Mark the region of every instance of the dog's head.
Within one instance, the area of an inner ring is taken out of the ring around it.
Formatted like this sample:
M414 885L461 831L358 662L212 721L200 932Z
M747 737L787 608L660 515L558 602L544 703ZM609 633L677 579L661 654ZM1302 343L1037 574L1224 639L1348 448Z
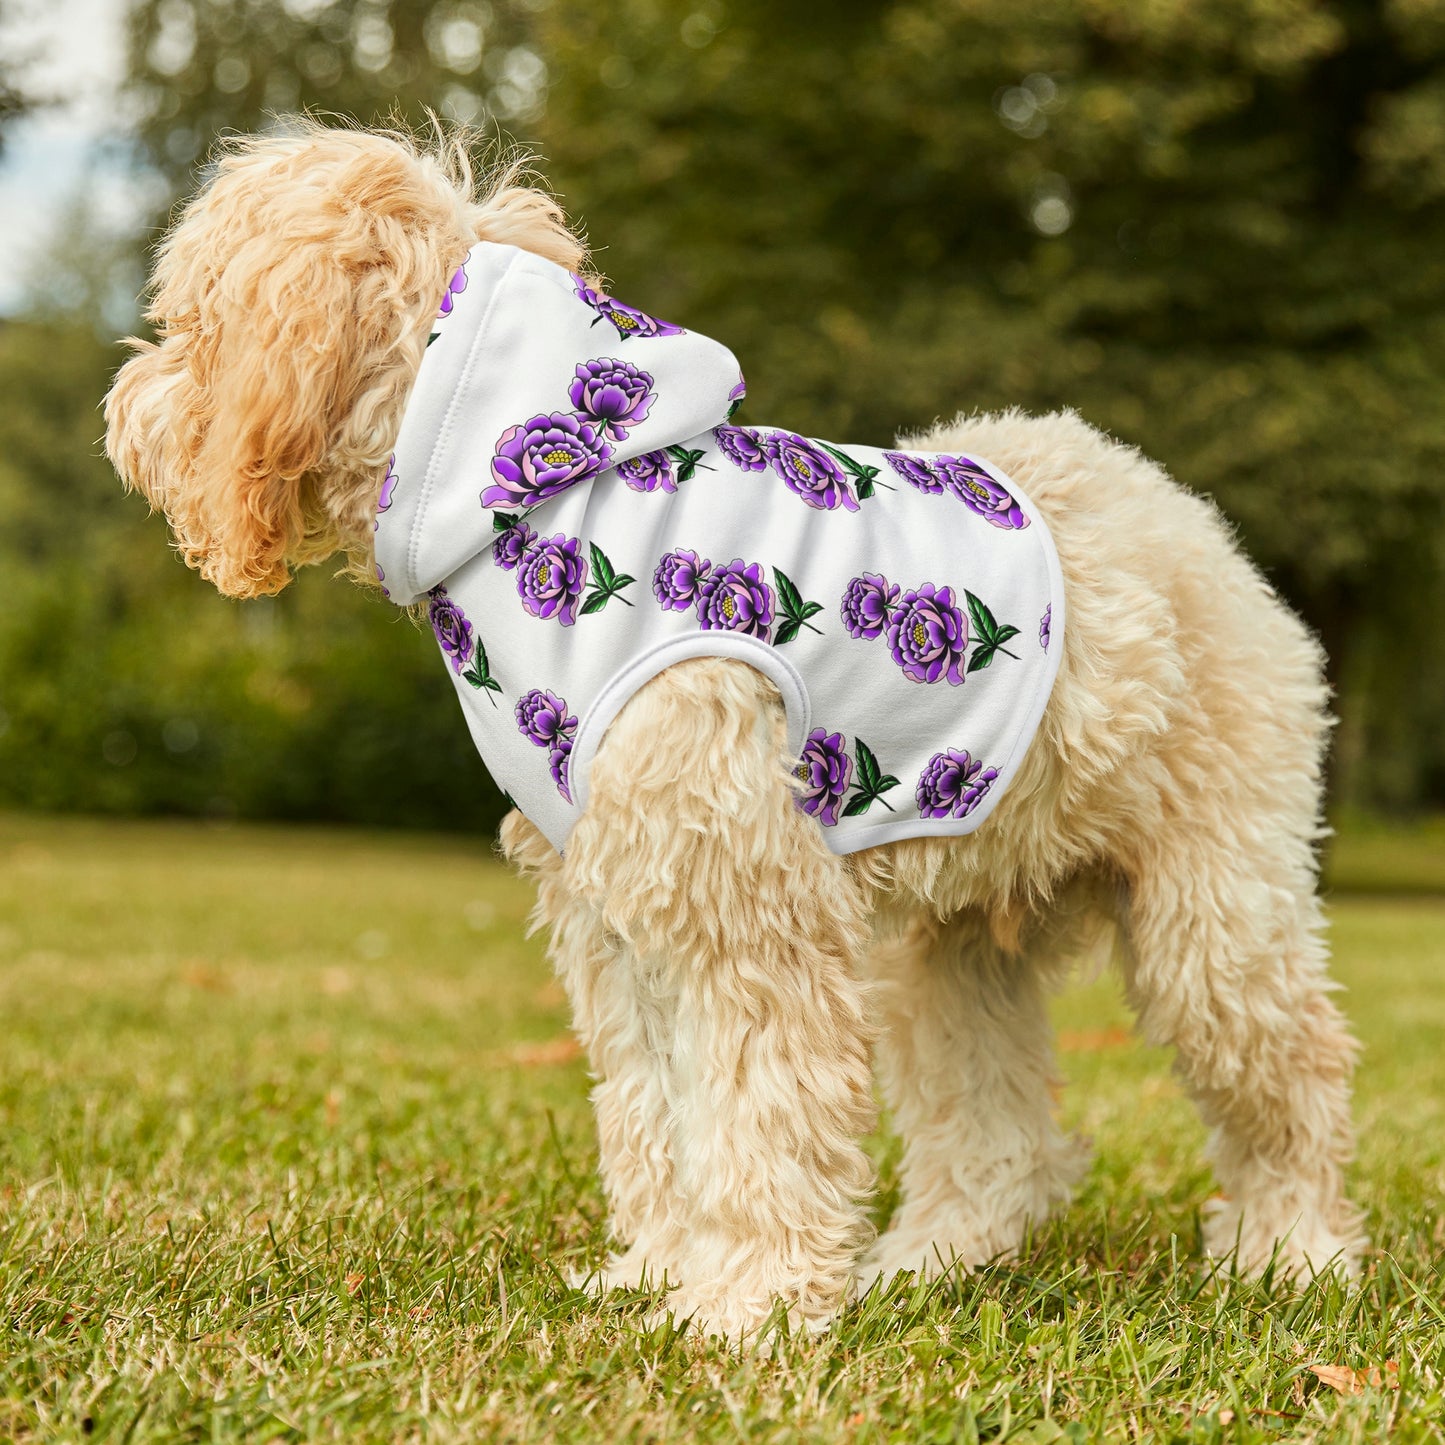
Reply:
M186 206L157 253L148 314L158 341L130 341L135 353L121 369L106 400L107 452L124 481L166 514L184 559L226 595L248 597L279 591L290 580L291 568L345 551L356 574L370 576L369 546L375 503L405 403L448 278L477 239L514 243L577 271L585 252L549 196L518 183L519 163L477 186L462 141L442 139L430 149L403 135L332 128L304 121L289 133L224 142L210 181Z

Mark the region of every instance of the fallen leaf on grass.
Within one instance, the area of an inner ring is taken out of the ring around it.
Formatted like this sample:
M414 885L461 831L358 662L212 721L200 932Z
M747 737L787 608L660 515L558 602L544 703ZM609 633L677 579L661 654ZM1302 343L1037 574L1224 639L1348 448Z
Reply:
M570 1063L582 1056L581 1046L575 1038L567 1034L545 1042L516 1045L500 1054L500 1062L527 1067L543 1067Z
M534 997L534 1001L538 1006L546 1008L560 1007L566 1004L567 997L564 989L560 982L554 979L550 981L537 991Z
M1127 1029L1115 1026L1103 1030L1089 1031L1061 1031L1057 1037L1058 1048L1063 1051L1080 1052L1104 1051L1128 1047L1136 1042L1135 1036Z
M222 993L230 992L231 984L224 972L203 960L193 959L187 961L181 973L181 981L190 987L209 992Z
M350 1273L345 1276L345 1287L349 1296L356 1296L366 1277L361 1273Z
M1342 1366L1316 1364L1309 1367L1321 1383L1343 1395L1360 1395L1368 1388L1378 1388L1399 1389L1397 1361L1387 1361L1382 1372L1379 1368L1358 1369Z

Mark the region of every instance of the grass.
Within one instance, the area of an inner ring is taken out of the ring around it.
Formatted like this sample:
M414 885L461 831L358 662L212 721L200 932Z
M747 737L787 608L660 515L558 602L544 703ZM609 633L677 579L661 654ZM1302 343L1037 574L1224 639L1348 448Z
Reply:
M1445 1112L1445 900L1337 895L1331 907L1339 973L1365 1049L1357 1087L1361 1145L1353 1189L1368 1209L1375 1247L1361 1288L1267 1289L1218 1281L1198 1260L1198 1207L1213 1187L1201 1161L1202 1131L1159 1054L1135 1044L1115 988L1100 982L1059 1001L1067 1121L1095 1137L1098 1161L1072 1209L1037 1234L1017 1266L868 1299L819 1342L782 1342L772 1360L739 1356L642 1323L642 1296L593 1301L567 1285L567 1271L603 1248L585 1073L566 1040L566 1004L522 926L530 895L475 843L437 838L0 817L0 1440L686 1440L690 1441L1443 1440ZM1314 1364L1380 1370L1381 1385L1347 1397L1319 1382ZM1334 879L1370 874L1364 848ZM894 1152L881 1142L885 1208Z
M1390 822L1352 814L1338 821L1338 831L1331 842L1327 858L1326 885L1339 890L1384 895L1445 894L1445 816L1426 817L1409 823Z

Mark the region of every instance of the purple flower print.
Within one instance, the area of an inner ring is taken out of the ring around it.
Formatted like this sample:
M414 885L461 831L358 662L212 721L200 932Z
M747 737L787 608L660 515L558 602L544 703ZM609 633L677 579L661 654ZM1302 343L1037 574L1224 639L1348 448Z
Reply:
M627 429L645 419L654 400L653 376L628 362L610 358L603 358L579 364L569 390L569 399L577 411L601 423L605 434L618 441L623 439Z
M859 511L859 505L838 462L818 444L793 433L773 432L760 435L761 447L772 467L790 489L809 505L818 509L831 510L841 506L850 511Z
M573 275L575 293L580 300L594 310L600 319L604 318L611 322L622 340L638 337L658 337L684 334L682 328L653 317L638 309L617 301L598 288L591 287L579 276Z
M450 598L442 585L431 590L428 617L437 640L454 671L459 674L464 670L473 650L472 625L455 602Z
M385 584L385 575L384 571L379 563L376 563L375 570L377 579L382 595L390 599L391 594Z
M519 731L536 746L547 748L551 774L560 794L568 803L572 802L569 783L569 765L578 719L569 713L565 700L547 691L533 689L524 695L516 705L515 713Z
M921 774L916 789L916 798L920 813L925 818L965 818L978 806L998 776L997 768L984 768L981 761L972 759L967 751L950 749L934 755Z
M672 460L663 449L636 456L617 465L616 471L630 489L643 493L659 490L670 493L676 493L677 484Z
M938 494L945 491L945 483L925 458L917 454L894 452L884 453L884 459L898 476L922 492Z
M949 587L935 588L931 583L923 583L918 590L905 592L888 625L888 641L894 659L908 678L919 683L932 683L942 679L955 686L964 683L965 654L968 644L968 627Z
M492 551L494 561L504 570L513 571L521 564L527 552L537 540L537 534L527 523L519 519L500 535L493 544Z
M973 511L995 526L1005 530L1022 529L1029 525L1029 520L1011 494L981 467L966 456L942 456L935 459L935 464L948 489Z
M713 429L712 435L719 450L726 459L746 471L766 471L768 461L758 433L751 428L722 425Z
M395 469L395 454L388 459L386 474L379 494L377 508L377 519L374 523L374 531L379 529L379 523L380 515L389 509L392 503L398 479Z
M569 734L560 734L549 748L548 759L551 773L558 790L562 797L569 803L573 802L569 784L569 772L570 758L573 746L573 737Z
M537 541L523 556L517 569L517 590L527 611L544 621L556 616L562 626L571 626L576 622L578 601L587 581L588 563L581 555L581 539L567 537L560 533L551 538Z
M560 739L574 737L578 719L569 713L566 701L554 694L540 689L532 689L520 698L514 710L519 730L534 746L552 748Z
M453 274L448 284L446 292L440 304L438 317L450 315L454 305L454 298L466 289L468 280L464 262Z
M730 420L741 406L746 396L746 385L745 378L740 374L738 381L729 394L729 404L727 416Z
M509 428L499 439L491 467L494 484L481 493L481 506L534 505L604 471L613 453L601 426L585 416L562 413L534 416L524 424Z
M795 772L804 785L798 801L805 812L817 816L824 826L836 826L839 817L838 810L849 785L853 765L847 753L842 733L827 734L824 728L815 728L810 733Z
M899 596L900 588L880 575L866 573L850 580L842 600L841 615L847 630L853 638L870 640L878 637L887 626L892 606Z
M696 602L701 586L711 569L711 563L706 560L699 561L697 553L689 550L680 550L666 553L660 560L654 573L653 582L654 595L665 610L686 611Z
M1039 632L1039 637L1041 648L1047 652L1051 639L1052 606L1050 602L1046 607L1040 623Z
M774 612L773 589L763 581L762 567L758 563L746 564L739 558L717 567L703 579L698 593L697 614L703 629L723 629L745 633L767 641Z

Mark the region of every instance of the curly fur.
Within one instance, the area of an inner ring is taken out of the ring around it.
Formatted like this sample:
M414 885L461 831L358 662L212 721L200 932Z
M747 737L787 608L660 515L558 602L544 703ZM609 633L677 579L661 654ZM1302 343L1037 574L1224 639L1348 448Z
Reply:
M1085 1156L1054 1124L1046 995L1076 956L1099 949L1101 918L1122 925L1125 981L1146 1038L1175 1048L1180 1073L1212 1129L1212 1158L1226 1197L1208 1219L1206 1245L1249 1271L1353 1270L1364 1240L1341 1180L1352 1147L1347 1090L1355 1048L1331 999L1315 876L1327 705L1318 646L1243 557L1217 513L1141 456L1065 413L1033 418L1013 412L961 418L904 444L987 455L1026 489L1058 543L1070 609L1060 673L1036 741L986 827L965 838L910 840L839 859L793 802L779 699L762 676L736 661L688 661L649 682L622 711L595 759L589 803L562 859L519 814L503 825L504 851L538 880L538 910L594 1072L601 1164L618 1252L593 1276L595 1285L666 1283L668 1310L729 1339L758 1332L780 1299L798 1325L821 1328L862 1280L1008 1257L1033 1221L1067 1200ZM549 198L520 184L515 167L479 191L458 146L307 124L293 134L233 141L158 253L151 313L160 340L136 344L107 401L108 449L123 477L167 513L184 558L232 596L277 591L297 566L343 552L354 575L369 580L371 521L384 467L446 278L476 238L511 241L579 269L584 251ZM872 1248L866 1210L872 1175L859 1142L874 1122L868 1058L875 1048L888 1103L905 1140L901 1210Z
M291 568L344 552L357 579L370 582L370 534L381 477L448 277L478 239L514 244L579 270L586 254L550 197L521 183L526 164L517 160L477 187L463 137L428 149L407 135L329 128L304 119L283 135L236 137L221 144L211 181L184 209L156 255L148 314L158 341L129 340L136 353L121 369L106 402L107 450L121 477L167 515L184 560L229 596L274 594L288 583Z

